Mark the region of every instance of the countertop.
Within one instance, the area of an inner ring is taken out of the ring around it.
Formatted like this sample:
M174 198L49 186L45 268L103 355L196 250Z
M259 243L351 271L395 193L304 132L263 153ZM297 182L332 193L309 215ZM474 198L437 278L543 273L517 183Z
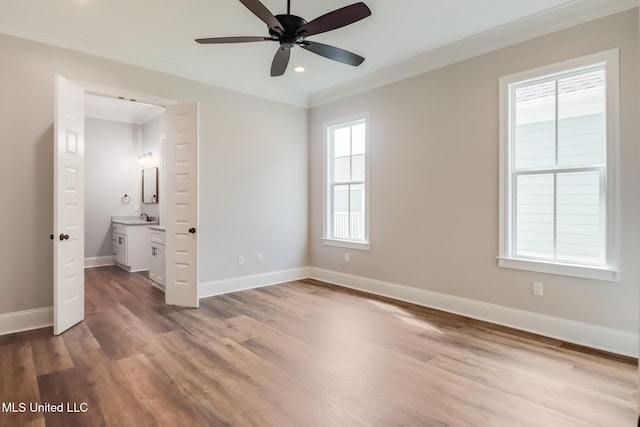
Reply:
M117 224L130 225L146 225L150 226L159 224L158 220L148 221L139 217L131 216L112 216L112 222Z

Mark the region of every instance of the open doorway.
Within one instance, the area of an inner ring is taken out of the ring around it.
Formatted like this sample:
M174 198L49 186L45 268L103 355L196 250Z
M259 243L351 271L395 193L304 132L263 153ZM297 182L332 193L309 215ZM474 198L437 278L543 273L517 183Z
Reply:
M130 273L140 273L152 279L152 284L164 291L164 194L165 190L164 143L166 131L166 109L160 106L112 97L85 94L85 267L115 265Z
M53 261L54 267L53 287L54 305L54 334L58 335L84 319L85 214L85 99L86 93L113 96L116 91L96 86L72 82L57 74L55 78L54 139L54 225L51 237L54 241ZM165 246L165 303L190 307L199 307L198 288L198 183L199 103L176 104L173 101L163 102L145 102L166 107L166 134L163 165L165 170L165 216L158 210L160 216L166 217ZM136 203L126 192L119 198L122 204ZM114 95L118 98L134 100L136 98ZM140 197L144 199L144 192L141 188ZM155 192L156 201L161 196Z

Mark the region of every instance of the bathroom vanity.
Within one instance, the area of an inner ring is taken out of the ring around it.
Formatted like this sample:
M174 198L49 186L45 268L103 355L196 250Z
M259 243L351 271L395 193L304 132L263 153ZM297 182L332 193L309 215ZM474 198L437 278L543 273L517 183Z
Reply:
M134 217L112 217L113 258L117 265L126 270L132 272L149 270L151 261L151 254L149 248L149 244L151 236L150 225L157 225L157 221L148 221Z

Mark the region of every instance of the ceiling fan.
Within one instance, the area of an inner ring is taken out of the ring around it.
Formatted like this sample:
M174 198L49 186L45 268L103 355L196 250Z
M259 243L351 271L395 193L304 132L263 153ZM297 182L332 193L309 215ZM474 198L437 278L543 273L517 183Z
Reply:
M358 21L371 15L370 9L362 2L343 7L321 16L309 22L300 17L290 14L290 0L287 1L287 14L274 15L258 0L241 0L239 1L267 25L270 37L221 37L196 39L196 43L207 44L236 43L270 41L277 41L280 45L271 64L271 77L283 75L289 62L291 48L297 45L304 49L324 57L346 64L356 66L360 65L365 58L354 53L332 46L306 40L306 37L340 28Z

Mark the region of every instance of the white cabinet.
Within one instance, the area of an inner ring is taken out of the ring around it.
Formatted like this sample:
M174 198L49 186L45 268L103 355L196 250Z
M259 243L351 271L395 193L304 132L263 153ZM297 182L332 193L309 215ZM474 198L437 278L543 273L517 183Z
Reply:
M149 273L149 277L154 283L158 287L164 290L165 278L165 248L164 241L165 233L163 229L159 227L150 227L151 255Z
M114 261L121 267L128 271L141 271L148 270L150 265L150 254L149 247L150 231L148 225L129 225L112 223L113 249L113 253Z
M126 240L127 238L126 234L118 233L113 231L113 257L115 262L122 265L127 265L127 244Z

